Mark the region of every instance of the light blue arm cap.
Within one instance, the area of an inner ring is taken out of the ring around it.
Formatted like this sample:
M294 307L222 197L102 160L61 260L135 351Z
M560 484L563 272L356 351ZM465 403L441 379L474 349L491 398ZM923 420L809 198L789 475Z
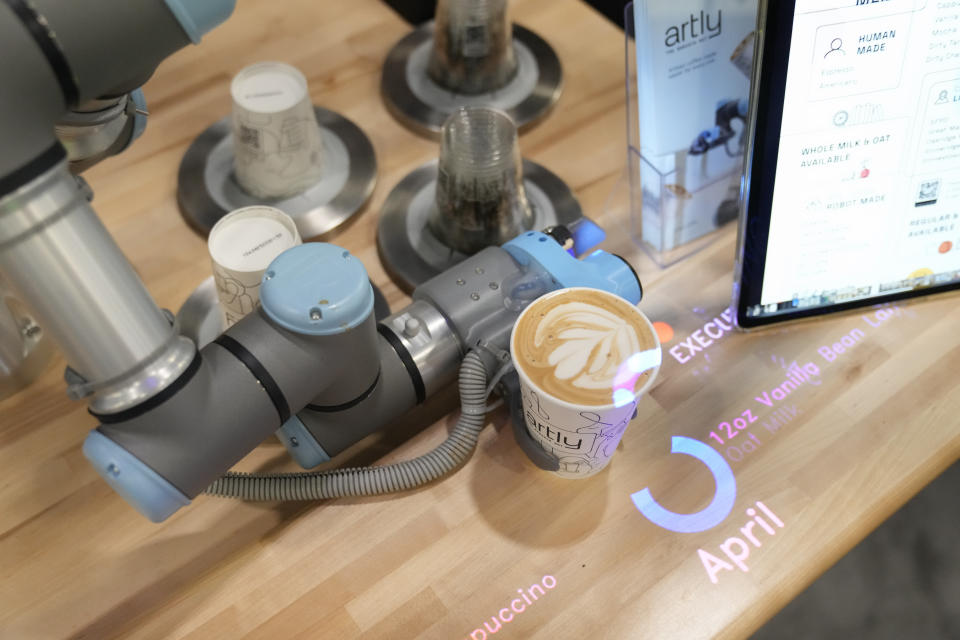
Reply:
M330 457L297 416L293 416L277 430L276 435L286 448L290 456L304 469L310 469L330 460Z
M115 491L143 515L153 522L162 522L181 507L189 505L190 499L165 479L128 451L98 431L93 429L88 435L83 445L83 453L95 469L110 486Z
M560 287L588 287L604 290L620 296L632 304L637 304L642 296L642 290L633 269L621 258L601 250L595 251L581 261L570 255L554 240L545 234L535 231L531 231L522 234L502 246L522 267L536 263L547 272Z
M374 294L366 270L361 261L342 248L326 243L307 243L289 249L274 259L264 274L260 292L261 306L270 319L283 328L299 334L323 336L340 334L361 324L373 312Z
M187 35L194 44L199 43L202 36L224 22L233 12L236 0L166 0L166 4L180 23Z

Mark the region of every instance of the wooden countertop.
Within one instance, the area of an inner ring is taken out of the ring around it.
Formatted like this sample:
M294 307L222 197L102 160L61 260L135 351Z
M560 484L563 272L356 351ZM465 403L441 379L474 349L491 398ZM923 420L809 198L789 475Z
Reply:
M554 113L520 140L524 155L552 169L572 186L588 213L612 231L612 244L635 259L645 283L644 312L674 327L659 381L644 401L609 469L588 481L563 481L536 469L517 448L502 413L494 413L471 460L451 478L410 494L312 504L247 504L202 496L160 526L141 518L100 480L79 451L95 420L65 396L60 359L32 387L0 403L0 639L67 638L480 638L485 622L507 638L662 638L743 637L760 625L960 455L960 336L957 298L941 298L746 335L722 330L731 289L734 231L728 228L711 247L666 272L657 270L632 246L622 230L624 189L623 34L577 0L514 0L514 18L544 36L558 51L566 73L566 90ZM175 174L185 148L200 131L230 111L228 85L233 73L251 62L274 59L290 62L306 72L315 102L349 116L371 136L380 166L380 180L367 211L330 239L361 257L395 309L407 302L379 265L374 241L378 209L391 188L411 169L436 155L436 144L411 134L390 117L378 96L380 66L388 50L409 28L378 0L343 2L241 0L234 16L197 46L165 62L145 89L152 116L145 136L126 153L95 168L86 176L96 192L95 206L162 306L177 308L209 271L204 241L181 220L175 201ZM714 478L697 460L669 452L673 435L712 444L735 472L737 496L732 512L720 525L700 533L676 533L655 525L635 508L630 496L646 487L665 508L682 513L705 508L714 494ZM348 455L361 461L405 459L425 451L444 439L451 417L405 440L407 433L370 439ZM241 469L293 468L277 441L267 441L240 464ZM758 501L775 515L764 520L774 535L748 523ZM782 387L794 362L808 373L798 385ZM722 424L741 417L749 422L732 440ZM718 583L712 583L700 549L731 567L708 561Z

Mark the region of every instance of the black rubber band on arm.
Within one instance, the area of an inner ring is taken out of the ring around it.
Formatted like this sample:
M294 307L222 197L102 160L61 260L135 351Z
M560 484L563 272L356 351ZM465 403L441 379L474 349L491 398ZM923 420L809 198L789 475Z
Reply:
M369 388L352 400L338 405L320 405L308 404L306 408L313 411L325 413L331 413L343 411L352 408L367 399L375 390L380 380L381 372L378 371L376 378Z
M0 198L18 189L49 170L66 158L66 151L59 142L55 142L38 156L19 168L4 176L0 176Z
M377 324L377 331L394 349L407 370L414 388L418 405L423 403L426 398L425 386L422 377L414 360L409 352L398 337L394 333L390 328L382 324Z
M224 348L237 358L250 372L257 380L265 391L276 409L279 416L281 425L288 421L291 415L288 403L280 387L259 360L239 342L230 336L223 334L213 342Z
M46 20L23 0L3 0L20 20L32 37L47 60L60 86L66 103L68 107L74 107L79 101L79 91L76 80L67 60Z
M125 422L138 417L158 407L178 393L193 377L199 369L202 361L201 354L197 352L190 364L178 378L158 393L138 405L126 410L111 414L99 414L89 410L87 411L103 424L115 424Z

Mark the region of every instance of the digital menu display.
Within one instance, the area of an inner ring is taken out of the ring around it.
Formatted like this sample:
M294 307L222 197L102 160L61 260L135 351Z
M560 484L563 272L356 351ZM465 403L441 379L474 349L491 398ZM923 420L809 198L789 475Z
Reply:
M781 105L769 102L765 109L782 111L761 285L741 311L747 318L779 315L960 283L960 0L798 0L794 3L790 47L771 45L777 34L767 31L763 65L783 65L776 57L788 54Z

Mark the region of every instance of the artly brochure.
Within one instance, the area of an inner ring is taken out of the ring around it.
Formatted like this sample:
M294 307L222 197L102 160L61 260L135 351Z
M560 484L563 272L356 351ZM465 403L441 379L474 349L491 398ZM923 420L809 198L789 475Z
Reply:
M756 28L757 0L637 0L634 5L637 60L641 151L646 155L656 156L688 150L701 132L715 126L718 107L729 100L748 100L750 85L750 69L735 58L738 48Z
M746 123L758 0L637 0L634 4L637 63L638 115L644 201L642 225L644 241L664 252L704 235L731 219L728 212L735 210Z

